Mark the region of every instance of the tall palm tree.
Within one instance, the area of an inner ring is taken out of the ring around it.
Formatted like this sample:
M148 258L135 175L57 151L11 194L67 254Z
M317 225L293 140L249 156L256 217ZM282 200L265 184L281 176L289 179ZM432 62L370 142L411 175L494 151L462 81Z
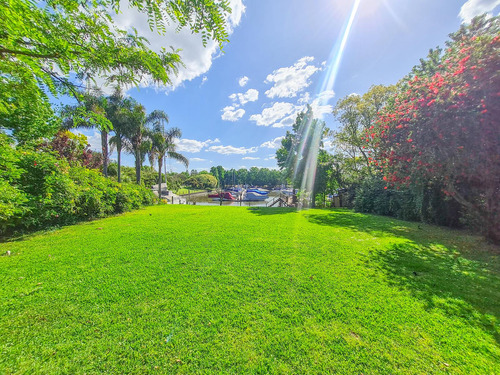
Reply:
M181 162L188 168L189 163L188 159L176 151L176 145L173 140L182 136L180 129L174 127L167 130L163 129L159 122L156 122L152 130L151 137L152 146L151 148L152 152L156 157L158 164L158 197L161 198L161 181L162 183L161 173L163 161L166 156Z
M100 131L101 139L101 145L103 160L103 173L107 178L107 170L109 159L108 133L112 128L112 124L106 116L106 109L108 105L107 98L103 96L101 90L95 89L93 93L80 93L80 102L76 105L69 105L64 107L62 113L63 120L62 124L62 128L67 129L72 129L81 127L88 128L96 128Z
M146 116L145 108L140 104L136 104L133 108L125 137L125 146L128 151L134 154L136 174L136 181L139 185L141 181L141 168L147 153L149 152L152 146L151 136L152 132L152 127L159 126L163 120L168 122L168 117L166 113L162 111L156 110Z
M121 151L125 148L127 141L127 134L135 121L139 120L136 118L139 114L134 110L138 105L137 101L132 98L124 98L120 90L118 88L108 99L107 115L113 125L113 130L114 134L110 137L109 142L112 145L116 147L117 153L117 162L118 166L117 171L118 182L121 182Z

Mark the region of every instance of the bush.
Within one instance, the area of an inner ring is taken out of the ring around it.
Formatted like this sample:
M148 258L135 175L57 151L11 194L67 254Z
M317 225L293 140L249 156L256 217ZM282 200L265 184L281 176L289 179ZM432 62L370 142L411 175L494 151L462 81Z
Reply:
M191 177L184 182L184 185L195 189L214 189L217 185L217 179L213 176L209 174L199 174Z
M404 220L428 222L429 223L457 227L461 225L461 215L459 207L457 203L446 197L441 192L441 188L430 183L419 186L415 186L411 189L407 188L394 189L386 188L386 183L380 176L373 176L362 181L356 190L354 201L354 209L359 212L372 213L380 215L391 216Z
M59 158L57 154L45 151L41 152L29 149L15 149L8 138L0 134L0 236L16 230L31 230L49 226L69 224L79 221L103 217L116 213L124 212L154 203L155 197L151 190L135 184L121 183L106 178L97 171L78 166L71 167L65 159Z
M29 212L22 217L22 226L26 228L39 227L45 225L68 224L74 222L74 217L76 209L77 188L69 176L69 164L63 159L58 159L54 154L47 152L38 152L31 150L20 152L19 166L23 171L18 181L18 186L26 195L28 199L26 204Z

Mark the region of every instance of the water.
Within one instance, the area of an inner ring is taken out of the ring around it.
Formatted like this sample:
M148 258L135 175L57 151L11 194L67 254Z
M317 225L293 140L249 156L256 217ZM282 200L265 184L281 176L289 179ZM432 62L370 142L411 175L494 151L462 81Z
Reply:
M264 201L241 201L243 202L235 201L223 201L222 204L224 206L231 206L262 207L266 207L266 203L272 202L280 194L276 192L269 192L269 198ZM212 198L208 198L208 193L201 195L195 195L191 196L191 199L188 195L182 196L187 200L188 204L192 204L196 201L196 205L207 205L220 206L220 200L213 201Z

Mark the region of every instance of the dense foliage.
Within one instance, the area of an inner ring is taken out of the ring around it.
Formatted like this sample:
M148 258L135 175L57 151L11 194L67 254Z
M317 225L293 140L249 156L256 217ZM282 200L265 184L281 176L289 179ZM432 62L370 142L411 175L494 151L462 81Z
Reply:
M239 170L233 169L226 170L221 166L220 166L210 168L210 173L217 179L219 186L223 187L237 185L259 186L264 187L275 187L287 182L280 171L272 169L266 168L251 167L250 169L243 168L237 169Z
M407 187L433 184L441 187L443 193L457 201L476 224L483 228L491 239L500 243L500 141L500 18L485 19L475 18L471 25L464 26L456 33L452 35L445 51L441 55L431 54L434 59L422 64L400 85L400 89L393 102L382 111L376 124L367 134L366 141L375 144L376 152L372 163L382 170L388 187Z
M47 98L49 93L53 95L66 94L81 98L78 88L82 82L89 82L99 78L109 84L137 84L142 81L169 83L181 62L178 51L152 51L147 40L138 35L136 31L119 29L113 22L113 15L119 11L120 0L100 0L82 1L50 0L37 2L32 0L0 0L2 15L0 21L0 126L14 131L18 139L23 139L28 129L51 136L57 130L52 109ZM147 15L152 29L162 32L166 31L165 26L171 22L178 24L180 28L186 26L196 33L201 33L204 44L209 39L215 39L220 45L227 40L226 17L230 9L226 1L203 0L199 1L154 1L132 0L129 5Z
M209 174L196 174L184 181L184 186L186 186L195 189L204 189L211 190L216 188L218 183L217 179L213 175Z
M55 152L51 152L43 148L15 147L6 135L0 134L0 235L4 235L16 230L30 230L50 226L67 224L123 212L138 208L142 205L153 203L154 197L150 190L135 184L120 184L104 177L96 170L88 169L78 163L72 163Z

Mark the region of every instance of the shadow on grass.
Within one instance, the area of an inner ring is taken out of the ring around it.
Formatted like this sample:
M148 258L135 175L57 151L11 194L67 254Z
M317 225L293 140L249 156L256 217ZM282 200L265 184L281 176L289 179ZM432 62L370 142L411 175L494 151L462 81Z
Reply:
M427 309L439 309L447 315L460 317L469 324L477 326L486 331L493 336L500 345L500 275L498 267L482 261L464 258L457 250L453 251L436 245L420 246L412 243L394 245L386 250L371 250L367 262L369 266L375 265L378 269L382 269L389 279L389 284L405 288L418 298L423 300Z
M390 244L387 248L371 250L367 256L366 263L368 267L383 271L387 276L389 284L408 290L413 295L424 302L427 309L438 309L448 316L460 317L468 323L478 327L492 335L500 346L500 263L499 248L488 244L479 237L467 235L465 231L451 230L429 225L401 221L391 218L361 214L344 210L333 210L325 214L305 214L309 221L316 224L348 229L357 232L369 233L375 237L396 237L410 241L398 244Z
M252 213L260 216L269 215L288 214L293 213L297 213L297 212L296 208L284 207L251 207L247 209L252 212Z

